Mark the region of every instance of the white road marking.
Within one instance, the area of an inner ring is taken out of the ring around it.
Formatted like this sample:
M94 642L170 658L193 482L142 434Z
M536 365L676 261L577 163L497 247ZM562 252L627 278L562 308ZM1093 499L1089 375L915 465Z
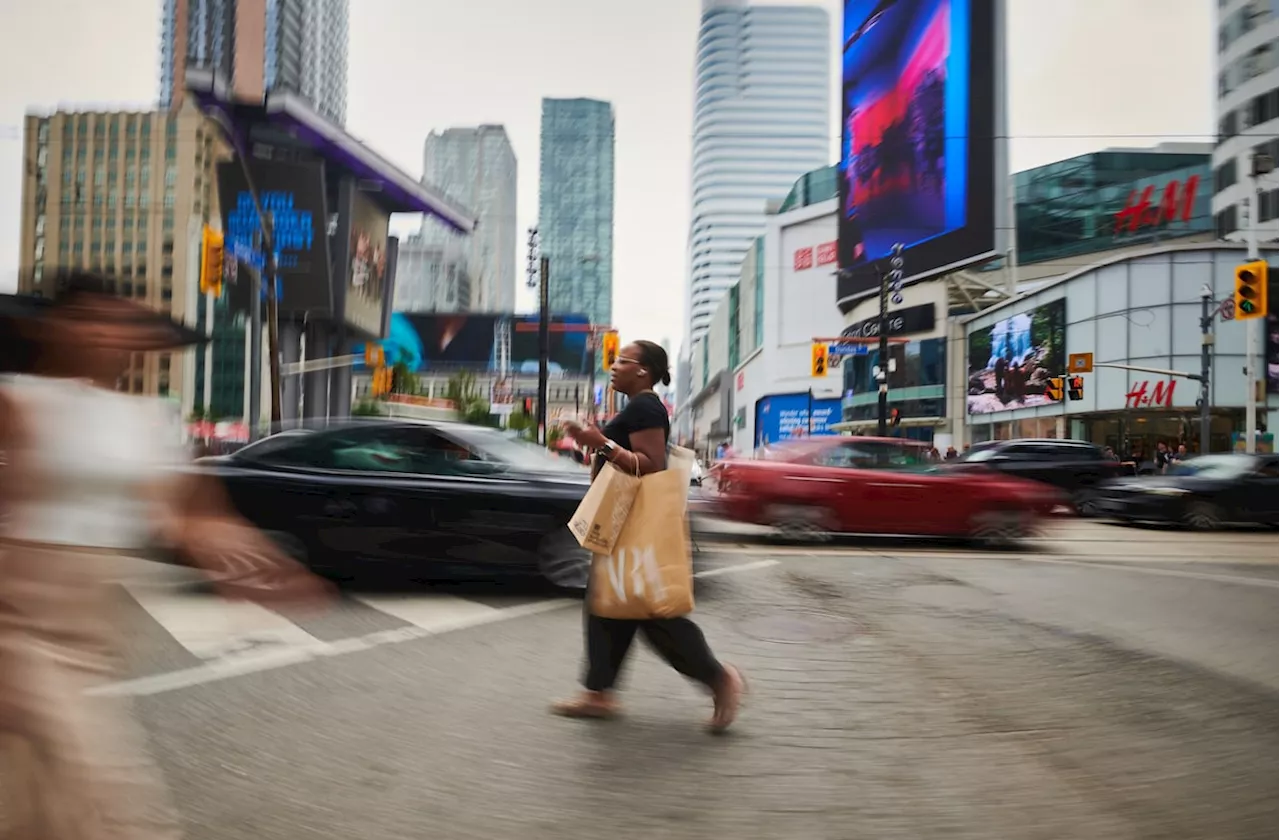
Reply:
M1003 558L1016 562L1040 563L1072 566L1080 568L1100 568L1125 572L1192 579L1238 585L1272 588L1280 587L1280 582L1270 579L1159 568L1136 564L1125 564L1038 557L1009 557ZM991 559L1002 559L997 555Z
M137 603L181 645L198 658L209 660L256 649L290 647L308 647L318 643L317 639L285 617L264 607L244 601L230 601L201 594L126 584L125 588Z
M487 616L503 610L474 601L447 595L424 596L408 594L391 594L387 595L353 595L349 598L420 628L431 630L437 628L484 621Z
M377 632L328 643L312 639L311 643L228 655L197 666L161 674L109 683L90 689L87 693L92 696L150 696L291 666L319 659L364 651L380 646L407 642L487 624L491 624L580 605L576 599L555 599L503 609L486 608L485 612L474 612L470 615L456 614L450 622L433 621L431 627L414 626ZM709 577L753 571L778 565L778 560L766 560L710 569L697 573L695 577Z

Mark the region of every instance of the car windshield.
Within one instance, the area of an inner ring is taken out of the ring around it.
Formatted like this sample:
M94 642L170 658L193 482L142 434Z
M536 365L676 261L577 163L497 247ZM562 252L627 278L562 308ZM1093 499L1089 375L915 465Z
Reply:
M1241 477L1251 472L1255 467L1254 459L1229 455L1206 455L1182 462L1171 468L1167 474L1216 479L1232 479Z
M459 427L442 430L470 448L487 460L509 465L516 468L542 472L561 472L578 475L584 474L584 467L568 458L559 455L545 448L498 430L487 429L480 427Z

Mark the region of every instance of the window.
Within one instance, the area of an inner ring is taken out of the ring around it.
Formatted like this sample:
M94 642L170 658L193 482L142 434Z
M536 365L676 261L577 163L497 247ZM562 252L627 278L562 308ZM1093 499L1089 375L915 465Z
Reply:
M875 443L861 441L845 443L824 450L815 458L815 462L823 466L839 468L862 469L889 469L914 467L925 463L924 448L882 443Z
M1239 229L1237 218L1237 207L1234 205L1226 208L1215 215L1215 236L1220 239L1223 238Z
M1272 189L1259 195L1259 221L1264 222L1268 222L1277 219L1280 215L1280 190Z
M1231 158L1216 169L1214 173L1215 191L1220 191L1230 186L1234 185L1237 181L1237 158Z
M428 429L385 426L380 428L364 428L291 436L273 446L261 445L244 449L240 456L265 463L304 468L331 469L384 473L444 475L469 475L477 473L476 463L484 461L466 447L448 440Z

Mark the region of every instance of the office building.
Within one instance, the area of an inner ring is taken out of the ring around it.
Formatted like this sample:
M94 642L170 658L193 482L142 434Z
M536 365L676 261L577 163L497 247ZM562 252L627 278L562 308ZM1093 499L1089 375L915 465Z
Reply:
M436 256L421 263L425 267L433 264L448 267L449 275L440 279L441 292L455 292L459 268L469 277L470 297L459 302L460 309L487 312L515 312L517 250L521 244L516 231L517 165L514 151L503 125L484 125L477 127L451 128L428 135L424 145L424 182L471 209L479 220L475 232L463 238L429 218L423 222L422 244L430 247Z
M614 210L614 115L611 103L587 99L544 99L542 105L540 174L538 223L542 255L550 260L549 298L553 314L584 313L597 325L612 325L613 224Z
M472 311L473 285L466 248L471 237L440 235L433 241L420 234L406 237L398 247L393 307L395 311L415 313Z
M743 258L753 240L764 231L767 202L783 198L800 175L831 162L830 21L824 9L804 6L750 6L743 0L703 0L696 66L692 170L692 194L687 305L686 348L706 332L716 307L729 287L736 283Z
M303 96L321 115L341 126L346 114L348 23L348 0L163 0L161 35L161 108L179 107L183 100L185 72L189 66L213 70L229 83L236 95L254 97L276 89L288 89Z
M1214 177L1213 210L1217 237L1242 242L1250 226L1256 229L1260 242L1277 241L1278 198L1276 173L1272 171L1254 180L1253 171L1255 156L1265 155L1273 168L1280 159L1280 69L1280 44L1277 37L1277 16L1275 0L1217 0L1217 91L1218 143L1213 153Z
M27 115L24 127L24 159L31 162L23 175L19 269L19 292L51 295L49 283L60 268L92 270L114 278L116 293L195 325L197 319L199 247L202 225L217 222L216 162L224 152L217 127L191 107L177 112L57 112L47 115ZM190 406L196 390L188 352L138 354L121 382L122 390L139 394L181 397Z

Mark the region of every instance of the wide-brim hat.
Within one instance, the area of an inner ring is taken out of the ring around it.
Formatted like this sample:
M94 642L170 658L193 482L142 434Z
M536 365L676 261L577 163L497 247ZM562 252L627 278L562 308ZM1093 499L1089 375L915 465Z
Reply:
M41 327L55 317L69 321L82 320L87 323L109 321L116 325L136 327L120 349L138 352L169 350L202 343L209 339L203 334L174 320L163 313L124 298L111 298L115 306L108 312L89 307L78 307L73 303L58 307L45 298L28 295L0 295L0 337L37 345L41 343Z

